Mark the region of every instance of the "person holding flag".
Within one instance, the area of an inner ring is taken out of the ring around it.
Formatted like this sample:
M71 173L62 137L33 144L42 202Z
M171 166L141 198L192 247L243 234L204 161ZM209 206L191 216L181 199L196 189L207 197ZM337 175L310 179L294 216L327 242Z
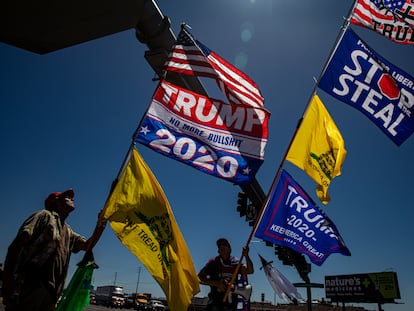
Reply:
M239 259L231 255L231 246L228 240L224 238L220 238L216 242L218 249L218 256L210 259L198 274L201 284L209 285L211 289L209 296L210 299L207 306L206 311L234 311L238 310L238 297L233 287L233 293L227 297L226 301L223 301L230 281L235 270L239 263ZM254 266L248 254L249 250L248 247L244 247L243 252L243 256L246 260L246 264L241 265L238 271L242 277L246 278L246 275L254 273Z
M55 311L56 304L63 291L71 254L83 250L91 250L104 230L107 221L100 221L99 214L97 223L92 235L88 240L77 233L66 223L66 219L75 208L74 199L74 192L71 188L63 192L53 192L45 199L45 209L35 212L25 220L8 249L4 266L3 301L7 311L23 311L27 310L38 311Z

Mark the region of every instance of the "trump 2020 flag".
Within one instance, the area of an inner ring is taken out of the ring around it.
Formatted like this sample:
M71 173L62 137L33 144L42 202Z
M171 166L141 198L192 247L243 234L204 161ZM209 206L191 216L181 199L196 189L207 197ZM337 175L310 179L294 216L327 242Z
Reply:
M403 44L414 44L414 2L411 0L357 0L354 9L352 13L350 23L373 30L392 41Z
M264 100L258 87L252 79L244 73L226 61L213 51L208 48L199 41L194 38L183 26L173 47L166 65L166 70L189 75L206 77L214 79L222 92L227 99L229 103L237 105L242 104L258 108L263 108Z
M309 106L304 116L299 128L289 149L286 159L293 164L305 171L317 184L316 193L318 197L323 204L327 204L330 200L328 192L328 188L332 179L341 174L341 168L346 156L346 151L343 138L339 130L323 104L316 93L312 98Z
M267 140L268 112L261 108L256 108L246 105L230 105L222 101L209 98L172 84L162 80L156 90L149 108L140 126L136 141L148 147L161 154L191 166L206 173L240 185L250 184L254 179L256 173L264 160L264 151Z
M349 28L345 33L318 85L324 91L341 101L359 110L375 124L399 147L414 131L414 78L407 73L392 64L374 51Z
M166 296L170 310L175 311L187 310L194 295L199 292L199 282L189 250L177 224L170 206L161 187L149 168L143 160L137 150L134 147L130 158L106 204L103 213L103 217L109 220L113 230L122 243L139 259L162 288Z
M256 232L255 236L269 242L286 247L288 247L300 253L307 255L312 262L317 265L322 265L329 255L333 253L340 253L347 256L351 255L343 240L334 224L323 211L319 208L302 188L285 170L281 170L280 176L276 185L271 191L268 197L264 211Z

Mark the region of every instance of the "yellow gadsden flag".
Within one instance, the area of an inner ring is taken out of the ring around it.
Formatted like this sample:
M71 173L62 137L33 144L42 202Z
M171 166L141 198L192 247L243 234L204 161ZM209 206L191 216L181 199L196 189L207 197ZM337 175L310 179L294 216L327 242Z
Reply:
M189 250L177 224L170 206L162 189L155 177L134 147L130 159L107 202L103 212L103 217L109 221L113 230L120 240L142 263L156 280L165 293L170 311L180 311L187 310L193 297L200 291L199 282Z
M346 151L343 139L333 120L318 96L315 94L312 99L310 104L287 155L286 159L306 172L318 185L316 189L317 196L323 204L327 204L331 200L328 192L328 188L332 179L341 174L341 167L346 155Z

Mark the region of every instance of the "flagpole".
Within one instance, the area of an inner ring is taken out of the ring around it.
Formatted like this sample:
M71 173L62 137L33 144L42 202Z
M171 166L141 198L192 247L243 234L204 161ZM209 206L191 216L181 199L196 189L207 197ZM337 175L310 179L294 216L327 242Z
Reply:
M338 34L333 47L331 50L327 59L316 82L312 93L312 94L311 98L316 91L318 87L320 80L324 74L339 45L340 44L345 33L350 24L350 20L353 12L356 6L358 0L354 0L354 1L348 12L347 17L346 17L339 33Z
M284 162L293 141L296 136L297 132L304 117L310 105L310 103L317 90L319 83L325 72L328 66L340 44L346 31L349 26L352 13L355 7L358 0L354 0L354 1L348 12L347 16L344 21L337 36L334 44L329 54L327 59L324 64L310 96L307 104L295 130L294 134L291 140L282 162Z
M345 32L348 27L350 23L350 19L353 11L356 5L356 0L354 2L349 10L348 15L343 24L339 33L338 34L333 47L330 52L328 57L323 67L306 106L303 112L301 117L298 121L296 128L283 157L280 163L276 174L269 191L261 207L259 214L254 223L254 225L244 247L237 266L236 267L229 284L227 287L223 300L225 302L231 290L232 286L236 279L238 272L240 269L245 253L244 249L247 248L256 231L259 224L263 217L265 208L269 200L269 197L272 192L278 181L285 161L291 147L297 135L299 129L302 123L304 117L306 113L309 108L311 101L317 90L319 82L326 70L343 37Z
M132 152L135 147L136 142L135 142L140 130L142 124L149 109L150 105L148 106L139 123L139 124L133 134L131 143L116 177L113 181L109 192L107 197L105 201L104 208L100 212L98 216L98 223L102 224L107 222L107 219L104 219L103 216L105 209L107 203L119 180L119 179L131 157ZM88 245L87 251L91 251L94 246L96 245L102 234L105 228L105 225L102 225L103 229L98 230L98 226L96 227L92 236L96 236L95 237L94 241ZM158 88L161 83L162 79L161 79L154 91L151 98L153 98Z
M313 97L317 91L318 85L330 62L339 45L340 44L345 32L349 25L349 21L357 0L354 0L354 2L350 9L349 8L348 16L345 20L338 35L326 61L317 80L310 96L301 117L298 122L292 137L281 161L269 192L264 204L262 206L259 216L256 220L260 220L263 216L264 208L268 200L269 195L274 187L278 180L283 166L290 149L296 137L305 115L309 107ZM258 221L256 221L252 231L256 231Z
M106 205L109 199L119 180L119 178L126 166L126 164L129 160L133 149L135 144L134 145L134 141L133 141L130 146L119 171L117 176L113 181L109 192L105 202L104 207L99 213L98 216L98 221L101 225L101 229L99 230L97 225L92 235L94 238L93 242L89 244L87 249L85 251L87 252L92 250L94 246L95 246L102 235L103 232L106 226L107 219L104 219L103 217L105 210Z
M116 178L113 182L109 193L107 198L105 202L105 206L117 183L126 166L129 161L132 152L134 148L136 143L136 139L139 134L142 124L146 116L151 105L150 103L142 116L140 121L137 127L132 136L132 140L128 151L124 158L124 159L118 173ZM160 79L151 98L153 98L160 85L162 81L162 79Z

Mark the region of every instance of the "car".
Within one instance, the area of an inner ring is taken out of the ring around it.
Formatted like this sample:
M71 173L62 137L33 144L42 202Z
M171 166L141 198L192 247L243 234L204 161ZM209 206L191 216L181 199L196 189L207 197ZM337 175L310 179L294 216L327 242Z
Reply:
M146 310L158 311L162 311L166 310L166 306L159 300L151 300L147 303Z
M124 308L129 309L134 308L135 310L135 304L134 297L132 296L126 295L125 298Z
M143 311L147 310L148 296L149 295L143 294L135 294L135 301L136 305L135 306L135 310L142 311Z
M90 296L90 304L92 304L96 305L96 299L95 295L91 293Z

